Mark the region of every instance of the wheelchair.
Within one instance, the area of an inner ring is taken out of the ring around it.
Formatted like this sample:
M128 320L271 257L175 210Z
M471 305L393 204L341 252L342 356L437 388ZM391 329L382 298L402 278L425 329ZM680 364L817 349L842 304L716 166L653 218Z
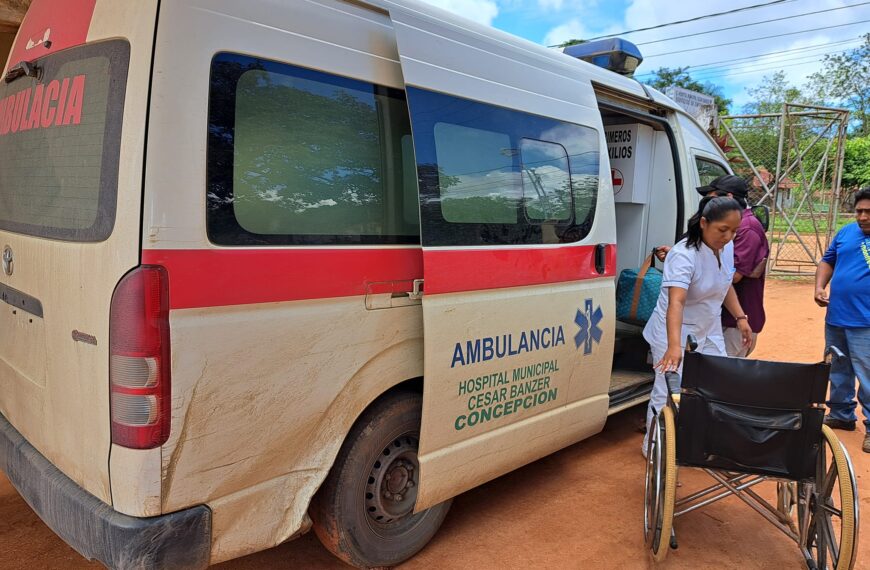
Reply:
M668 403L655 414L648 442L644 508L644 538L655 562L664 561L670 549L678 548L674 519L720 500L736 495L796 543L809 569L847 570L854 567L858 542L859 506L854 472L849 455L833 431L822 422L831 358L843 357L839 350L830 346L822 363L810 364L770 362L705 355L695 352L697 345L690 336L684 360L682 383L677 373L667 373ZM676 497L678 466L703 469L713 480L713 485L682 497ZM763 482L776 483L777 505L761 497L754 487Z

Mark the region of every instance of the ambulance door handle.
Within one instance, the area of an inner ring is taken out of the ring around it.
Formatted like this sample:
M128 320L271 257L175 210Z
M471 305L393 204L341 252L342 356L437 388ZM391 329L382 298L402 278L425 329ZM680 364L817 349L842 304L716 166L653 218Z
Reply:
M421 300L423 295L423 289L424 279L414 279L412 286L412 291L408 293L409 299L414 300Z
M606 260L607 244L597 244L595 251L595 268L598 274L601 275L605 273L606 269Z

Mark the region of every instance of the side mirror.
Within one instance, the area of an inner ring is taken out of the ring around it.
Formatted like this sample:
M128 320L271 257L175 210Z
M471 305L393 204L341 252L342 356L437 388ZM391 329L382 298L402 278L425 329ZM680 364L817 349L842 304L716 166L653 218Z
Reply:
M768 206L762 205L757 205L750 208L754 216L758 219L766 233L769 229L770 215L770 210Z

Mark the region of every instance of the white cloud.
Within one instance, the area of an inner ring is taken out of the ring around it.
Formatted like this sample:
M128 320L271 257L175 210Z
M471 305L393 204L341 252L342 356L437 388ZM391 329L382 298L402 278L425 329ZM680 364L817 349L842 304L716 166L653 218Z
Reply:
M541 9L558 11L562 9L565 0L537 0L538 4Z
M571 39L584 37L587 31L579 19L572 19L565 23L555 27L548 32L544 39L544 44L549 46L559 44Z
M500 11L495 0L423 0L432 5L477 22L482 24L491 26L493 21Z
M579 17L573 18L549 31L544 38L544 45L556 45L572 39L583 39L603 35L615 33L622 31L621 25L607 27L603 28L591 29L584 23L584 19Z

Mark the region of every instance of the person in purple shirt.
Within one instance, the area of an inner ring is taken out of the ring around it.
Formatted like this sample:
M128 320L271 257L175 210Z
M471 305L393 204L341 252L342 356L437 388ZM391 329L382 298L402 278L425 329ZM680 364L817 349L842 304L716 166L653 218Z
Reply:
M763 302L766 266L770 249L764 228L748 206L747 201L749 186L743 178L733 175L723 175L711 181L708 185L696 188L703 197L712 193L719 195L726 195L736 200L743 209L742 219L734 240L734 262L736 271L732 280L739 301L746 314L752 333L752 342L749 346L745 345L735 319L729 312L723 311L722 320L723 332L726 344L726 351L729 356L746 357L755 349L758 334L762 331L766 318Z
M703 196L713 195L730 197L736 200L743 209L741 222L734 239L734 263L736 271L733 278L733 284L739 301L746 314L740 318L747 319L752 331L752 341L749 346L744 343L735 319L728 311L723 311L722 323L727 355L734 357L747 357L755 348L758 335L763 328L766 318L763 301L766 267L769 254L769 245L764 228L748 206L747 200L749 189L748 185L744 179L735 175L723 175L696 189ZM671 248L664 246L656 249L656 255L662 262Z
M815 300L818 305L827 308L825 333L827 346L834 345L843 352L845 358L835 358L832 362L830 377L829 413L825 418L825 424L835 429L854 430L856 422L855 381L856 375L858 380L858 399L862 406L865 428L870 432L870 187L861 190L856 194L854 203L856 221L845 226L837 233L816 272ZM866 433L861 449L870 454L870 433ZM830 282L830 294L825 290Z

